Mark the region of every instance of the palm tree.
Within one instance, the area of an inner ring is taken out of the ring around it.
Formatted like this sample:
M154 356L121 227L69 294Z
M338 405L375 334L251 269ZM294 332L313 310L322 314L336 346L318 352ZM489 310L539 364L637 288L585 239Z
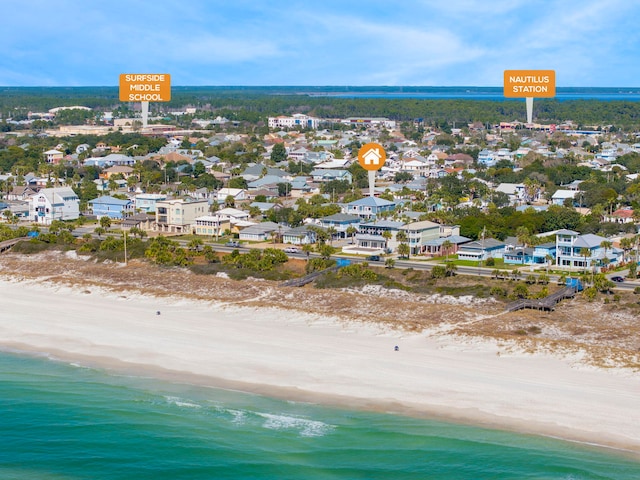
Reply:
M199 252L200 248L203 244L203 243L202 239L198 238L197 238L190 240L187 246L188 246L189 250L194 250L198 252Z
M381 235L385 240L386 241L385 246L385 248L388 248L388 243L389 241L392 237L393 236L390 230L384 230Z
M581 249L580 247L579 255L583 257L584 257L584 272L586 275L587 269L587 258L591 257L591 251L589 248L583 247Z
M329 240L331 246L332 244L333 238L334 236L337 232L336 228L332 226L329 226L326 231L329 236Z
M625 237L620 240L620 245L624 252L624 261L626 262L628 258L628 254L631 250L633 247L633 239L629 237Z
M607 250L613 247L612 241L604 240L600 243L600 247L604 249L604 257L607 258Z
M523 226L517 227L516 234L519 243L524 247L528 246L530 242L530 233L527 227Z
M351 237L351 242L349 243L353 244L353 240L354 236L358 231L358 230L355 226L351 225L346 229L346 234Z
M447 240L445 240L441 245L441 253L443 249L445 252L445 263L448 262L448 254L450 249L453 245L451 241Z
M410 247L407 243L408 237L406 231L400 229L396 234L396 239L400 244L398 247L398 252L401 256L409 258L410 251Z
M549 267L550 265L553 260L553 256L549 254L547 254L545 255L546 265L546 271L548 275Z
M445 272L445 276L454 276L456 271L457 271L457 266L452 262L448 262L448 260L445 264L445 268L446 268Z

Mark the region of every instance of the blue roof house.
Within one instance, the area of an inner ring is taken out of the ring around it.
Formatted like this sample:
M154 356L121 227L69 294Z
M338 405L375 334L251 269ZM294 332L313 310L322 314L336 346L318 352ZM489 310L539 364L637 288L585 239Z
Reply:
M133 213L134 208L131 199L124 200L112 197L107 195L108 196L102 196L89 201L91 205L93 214L99 219L106 216L112 219L122 219L127 215Z
M345 213L358 216L364 219L375 219L381 212L393 211L396 206L396 203L391 201L375 197L368 196L346 204L343 213Z

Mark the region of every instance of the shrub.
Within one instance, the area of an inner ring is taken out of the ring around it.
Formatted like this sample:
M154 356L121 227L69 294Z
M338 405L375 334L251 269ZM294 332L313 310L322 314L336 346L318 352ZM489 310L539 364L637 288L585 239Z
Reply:
M444 278L446 275L446 268L443 266L437 265L431 268L431 277L435 279L440 278Z
M590 302L591 302L596 298L597 294L598 293L596 288L594 287L589 287L583 290L583 296Z
M492 287L489 292L490 296L504 298L506 297L508 293L506 289L501 287Z
M495 259L492 257L488 257L486 261L486 265L487 267L491 267L495 266Z
M523 299L528 298L529 294L529 293L528 289L526 285L522 283L518 283L514 288L513 293L516 298L520 298Z

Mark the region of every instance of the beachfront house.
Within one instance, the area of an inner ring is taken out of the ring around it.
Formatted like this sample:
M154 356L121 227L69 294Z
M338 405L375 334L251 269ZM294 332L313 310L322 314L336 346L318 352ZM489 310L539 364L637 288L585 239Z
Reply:
M129 199L123 199L115 198L111 196L105 195L89 201L91 208L93 214L99 219L103 217L108 217L112 219L123 219L124 217L133 213L133 201Z
M610 247L606 246L608 240L604 237L592 234L586 234L582 235L574 231L564 229L556 232L556 265L562 267L574 268L586 270L607 264L615 264L621 261L623 253L621 249L612 246Z
M285 234L291 228L272 222L264 222L246 227L239 232L239 238L241 241L258 242L262 242L270 240Z
M192 228L195 224L195 219L206 214L210 208L207 200L194 201L189 199L173 199L156 202L156 218L154 230L158 232L169 233L192 233Z
M351 230L349 230L351 226L357 231L362 220L359 216L341 213L338 213L320 218L320 226L325 229L334 228L336 232L334 236L343 239L348 237Z
M470 242L462 245L458 251L458 260L467 260L479 262L481 261L485 261L489 258L502 258L505 250L505 245L504 243L492 238L486 238L486 239Z
M231 224L229 218L217 215L204 215L195 218L193 230L196 235L213 236L217 238L224 235L226 231L231 230Z
M417 221L401 226L400 229L406 232L407 240L410 250L410 254L414 255L422 253L426 250L426 243L430 240L436 239L440 237L440 225L430 221Z
M317 238L317 232L314 228L307 225L303 225L298 227L292 228L288 230L282 234L282 243L288 244L299 245L312 244L316 242Z
M396 238L398 232L404 224L400 222L388 220L378 220L361 224L358 232L355 237L356 244L358 248L364 251L368 249L380 250L380 253L390 252L396 249L398 245Z
M471 241L471 239L457 234L444 237L440 237L428 240L424 243L422 253L428 256L445 256L456 255L461 246Z
M35 223L49 225L54 220L75 220L79 218L79 198L75 192L69 187L57 187L55 188L45 188L40 190L29 199L29 216Z

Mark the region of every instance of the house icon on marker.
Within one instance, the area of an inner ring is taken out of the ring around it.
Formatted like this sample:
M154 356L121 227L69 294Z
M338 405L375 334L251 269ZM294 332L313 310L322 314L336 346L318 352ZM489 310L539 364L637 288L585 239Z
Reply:
M378 165L382 156L378 148L370 148L366 153L362 155L365 165Z

